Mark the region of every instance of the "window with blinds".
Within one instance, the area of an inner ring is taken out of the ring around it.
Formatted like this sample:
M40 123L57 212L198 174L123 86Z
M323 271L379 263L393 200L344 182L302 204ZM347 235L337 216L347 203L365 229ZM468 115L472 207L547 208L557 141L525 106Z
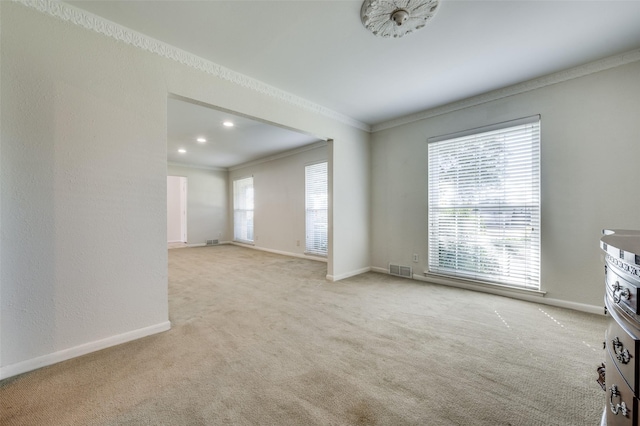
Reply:
M467 132L428 139L428 245L428 273L433 273L528 289L540 290L540 115Z
M234 235L234 240L240 242L249 243L253 243L254 239L254 227L253 223L254 209L254 197L253 176L247 178L239 179L233 181Z
M328 162L324 162L311 165L305 166L305 194L306 228L306 247L305 252L309 254L326 256L328 248Z

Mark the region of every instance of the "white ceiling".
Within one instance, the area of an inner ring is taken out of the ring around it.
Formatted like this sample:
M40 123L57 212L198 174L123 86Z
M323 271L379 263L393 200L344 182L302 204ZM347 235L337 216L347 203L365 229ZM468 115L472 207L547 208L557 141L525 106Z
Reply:
M318 138L275 125L236 115L230 112L220 110L179 99L168 98L168 162L207 167L227 168L317 142ZM233 123L234 127L226 127L222 124L227 120ZM199 143L197 138L205 138L207 142ZM180 153L178 149L185 149L186 153Z
M377 124L614 55L640 48L640 0L615 1L553 0L517 0L485 1L440 0L439 11L424 29L399 39L379 38L367 31L360 22L361 0L321 1L304 0L292 1L184 1L120 1L72 1L68 3L187 51L369 125ZM407 0L386 0L400 4Z

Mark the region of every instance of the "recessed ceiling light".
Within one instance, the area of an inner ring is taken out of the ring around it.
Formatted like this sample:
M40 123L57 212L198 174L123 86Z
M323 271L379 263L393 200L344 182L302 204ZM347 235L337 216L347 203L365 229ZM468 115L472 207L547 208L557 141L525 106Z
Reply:
M225 121L224 123L223 121L223 125L226 127L233 127L234 125L234 123L229 121Z
M183 148L177 150L179 151L177 152L181 153L185 153L187 152L186 149L181 149Z
M204 139L206 138L200 137L195 140L198 140L196 141L200 143L204 143L208 140Z

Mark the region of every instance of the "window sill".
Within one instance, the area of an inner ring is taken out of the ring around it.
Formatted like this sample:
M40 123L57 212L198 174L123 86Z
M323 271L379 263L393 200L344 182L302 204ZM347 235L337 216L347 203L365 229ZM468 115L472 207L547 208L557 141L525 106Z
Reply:
M449 285L474 290L482 289L488 292L499 294L504 293L516 294L539 297L544 297L546 292L539 290L510 286L502 284L494 284L475 280L456 277L456 278L446 275L428 272L426 271L421 275L415 274L414 278L423 281L431 282L439 284Z
M325 254L321 254L308 252L304 252L305 257L306 256L322 258L326 259L328 256Z

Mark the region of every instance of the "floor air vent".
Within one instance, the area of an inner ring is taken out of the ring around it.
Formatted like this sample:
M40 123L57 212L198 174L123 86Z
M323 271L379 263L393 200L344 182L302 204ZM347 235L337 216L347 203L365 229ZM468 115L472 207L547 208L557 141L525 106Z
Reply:
M412 278L412 268L407 266L396 265L390 264L389 267L389 273L392 275L409 278Z
M219 240L215 239L216 240L206 240L206 245L215 245L219 244Z

